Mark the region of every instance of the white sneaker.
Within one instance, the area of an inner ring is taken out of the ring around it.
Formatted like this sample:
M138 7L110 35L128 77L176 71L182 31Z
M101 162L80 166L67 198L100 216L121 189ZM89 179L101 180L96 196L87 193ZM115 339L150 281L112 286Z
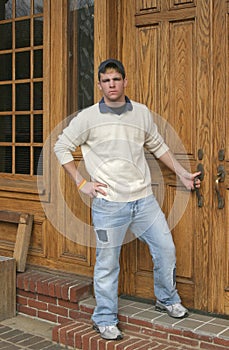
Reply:
M93 328L97 333L101 333L100 334L103 339L110 340L119 340L123 339L123 335L116 325L108 326L99 326L95 324L94 323Z
M158 311L163 312L167 312L168 315L175 318L183 318L188 316L188 310L180 303L176 303L172 305L168 305L168 306L164 304L159 301L156 301L155 310Z

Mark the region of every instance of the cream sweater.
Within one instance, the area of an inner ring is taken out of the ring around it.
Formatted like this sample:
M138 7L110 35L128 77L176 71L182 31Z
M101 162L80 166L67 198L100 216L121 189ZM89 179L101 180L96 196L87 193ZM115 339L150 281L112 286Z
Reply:
M159 133L155 124L151 113L145 105L127 99L127 109L120 115L116 114L107 107L102 101L80 112L63 131L59 137L55 145L54 150L59 161L63 165L73 160L72 152L80 145L86 168L92 180L104 183L109 187L106 189L107 195L105 199L111 201L125 202L132 201L145 197L152 193L151 184L151 176L144 152L144 147L151 152L158 158L162 156L168 149L168 147ZM100 193L97 197L103 197Z

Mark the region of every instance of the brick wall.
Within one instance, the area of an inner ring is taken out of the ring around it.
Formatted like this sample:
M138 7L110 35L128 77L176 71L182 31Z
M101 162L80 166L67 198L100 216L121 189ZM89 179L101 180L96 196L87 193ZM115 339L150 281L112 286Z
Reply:
M53 274L41 271L36 271L32 270L24 273L17 274L17 311L26 315L46 320L51 322L60 324L77 319L82 316L88 318L89 318L89 314L84 314L79 311L79 301L92 294L92 281L88 279L84 279L74 276L54 275Z

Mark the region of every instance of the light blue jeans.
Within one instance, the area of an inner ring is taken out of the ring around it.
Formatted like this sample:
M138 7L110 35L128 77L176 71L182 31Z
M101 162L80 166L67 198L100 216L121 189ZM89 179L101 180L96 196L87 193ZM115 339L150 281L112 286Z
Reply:
M176 261L175 248L170 230L168 226L164 215L160 208L155 196L151 195L145 198L131 202L124 203L120 202L111 202L101 198L94 198L92 208L92 215L96 238L97 247L96 252L96 262L94 272L94 290L97 305L92 316L92 320L99 326L115 325L119 322L117 317L118 309L118 278L120 269L119 258L121 249L127 230L130 229L133 234L148 245L154 264L154 292L157 299L167 305L170 305L181 301L176 289Z

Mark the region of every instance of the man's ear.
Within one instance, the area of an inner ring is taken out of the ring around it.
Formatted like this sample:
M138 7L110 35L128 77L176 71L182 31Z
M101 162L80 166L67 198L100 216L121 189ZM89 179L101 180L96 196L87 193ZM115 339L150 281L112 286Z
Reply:
M127 78L124 78L124 88L128 87L127 86L127 82L128 84Z
M102 91L102 88L99 80L97 84L97 85L100 91L101 89Z

